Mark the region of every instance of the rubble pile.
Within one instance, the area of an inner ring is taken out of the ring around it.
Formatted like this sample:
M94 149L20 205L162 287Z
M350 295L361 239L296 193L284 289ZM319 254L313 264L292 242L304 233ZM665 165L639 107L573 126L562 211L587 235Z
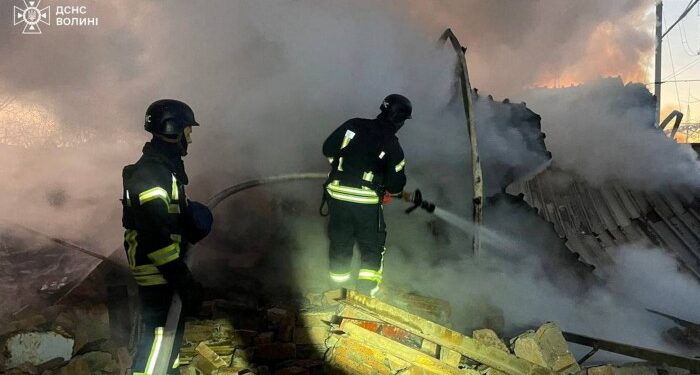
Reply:
M467 336L449 328L450 306L445 301L387 288L378 298L371 298L351 290L342 289L323 293L307 293L302 302L273 304L261 307L254 295L240 295L235 300L217 299L205 302L199 317L185 322L183 340L180 348L174 348L179 354L179 374L184 375L243 375L384 374L467 374L473 375L532 374L596 375L667 374L689 374L689 372L668 367L661 369L644 362L620 366L605 365L582 368L572 354L561 330L551 322L507 340L497 334L502 328L502 317L493 318L494 326L474 330ZM40 312L26 309L15 314L18 319L2 325L0 332L0 374L64 375L127 374L132 358L121 333L110 327L110 309L102 303L77 307L53 306Z
M270 307L253 312L241 304L232 304L224 300L207 301L200 315L208 319L189 320L185 324L183 343L179 352L180 374L192 375L275 374L283 375L310 374L325 374L323 357L327 349L325 342L330 334L330 321L334 314L336 302L332 300L333 294L309 293L306 308L300 309L290 306Z
M580 366L571 352L561 330L553 323L547 323L535 330L529 330L509 340L504 340L491 328L475 329L470 337L449 329L449 305L443 301L413 294L396 292L372 299L353 291L339 290L323 293L310 293L306 295L307 304L298 310L293 307L275 307L264 309L254 317L248 313L245 319L239 311L229 309L219 301L208 302L205 309L212 316L204 320L193 320L186 323L183 345L180 350L180 375L276 374L423 374L564 374L587 375L666 374L688 374L668 368L659 373L655 366L640 363L633 366L597 366L586 369Z
M109 313L107 307L103 304L70 307L59 305L49 307L40 312L27 308L12 314L14 319L0 326L0 340L3 350L0 354L0 373L10 375L28 374L37 375L75 375L124 374L131 364L131 356L125 343L115 342L111 337Z

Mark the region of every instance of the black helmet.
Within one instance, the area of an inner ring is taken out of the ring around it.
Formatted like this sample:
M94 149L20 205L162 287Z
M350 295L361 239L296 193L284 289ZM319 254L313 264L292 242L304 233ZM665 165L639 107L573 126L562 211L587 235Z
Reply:
M195 120L193 111L188 105L180 101L172 99L162 99L152 103L147 109L145 117L145 130L152 133L168 136L177 136L183 133L184 129L188 126L200 126Z
M409 99L399 94L391 94L384 99L380 107L381 112L381 116L385 118L395 125L398 130L403 124L406 119L411 119L412 109L412 105Z

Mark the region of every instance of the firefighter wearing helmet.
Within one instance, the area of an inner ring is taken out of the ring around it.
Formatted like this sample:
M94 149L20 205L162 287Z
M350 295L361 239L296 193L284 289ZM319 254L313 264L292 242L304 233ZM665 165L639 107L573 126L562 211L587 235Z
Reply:
M192 128L199 125L195 120L193 110L186 104L178 100L164 99L153 103L148 107L145 117L145 130L153 134L152 139L144 145L142 157L134 164L123 168L123 208L124 244L130 269L138 286L141 306L141 335L132 367L133 374L151 374L158 358L160 348L157 344L162 336L173 293L178 293L183 301L183 315L195 315L201 306L202 298L202 287L194 278L184 260L188 246L201 240L209 233L213 220L211 212L204 204L188 200L185 191L188 180L182 159L187 153L188 146L191 142ZM175 337L175 348L179 347L183 332L181 323ZM170 364L174 362L178 351L174 351Z
M329 257L331 282L339 286L348 286L352 276L351 261L355 242L357 242L361 255L361 264L356 285L357 291L375 297L383 278L383 258L385 250L386 229L382 205L389 202L392 195L400 194L406 182L404 154L396 135L406 120L411 118L412 110L411 102L403 95L393 94L385 98L380 107L380 113L376 119L352 119L345 122L330 135L323 144L323 152L331 164L331 171L325 185L324 199L328 204L329 222L328 233L330 242Z

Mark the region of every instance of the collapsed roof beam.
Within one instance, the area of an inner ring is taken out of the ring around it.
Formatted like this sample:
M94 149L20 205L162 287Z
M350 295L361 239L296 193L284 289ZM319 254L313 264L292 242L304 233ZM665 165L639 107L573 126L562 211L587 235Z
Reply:
M472 172L473 182L473 216L474 228L472 240L472 253L476 256L480 251L481 244L480 239L480 227L482 223L483 209L483 178L477 143L476 125L474 109L472 97L472 90L468 73L466 58L466 48L462 46L453 32L448 27L439 39L439 43L443 44L449 40L457 55L458 61L460 84L467 123L467 129L471 147Z

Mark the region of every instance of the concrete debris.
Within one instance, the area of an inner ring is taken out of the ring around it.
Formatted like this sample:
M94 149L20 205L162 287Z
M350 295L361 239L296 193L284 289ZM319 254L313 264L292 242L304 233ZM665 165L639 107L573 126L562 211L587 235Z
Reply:
M80 308L71 310L75 328L72 332L68 330L75 339L74 354L78 353L87 344L103 340L107 340L111 337L109 315L106 305L102 304L98 304L87 308Z
M474 339L488 346L494 347L501 350L505 352L509 352L509 349L493 330L489 329L482 329L478 330L474 330L472 335Z
M240 368L246 369L244 368L255 367L252 365L253 359L253 348L246 349L236 349L234 353L232 358L231 367Z
M195 355L192 359L190 363L189 367L196 369L198 373L209 375L213 374L217 371L218 367L213 363L206 358L200 355Z
M37 366L57 358L61 358L68 361L72 356L74 344L74 340L63 336L55 332L52 331L48 332L33 332L16 334L8 339L5 344L5 351L9 354L6 360L5 367L9 369L19 366L24 363L28 363Z
M561 331L554 323L549 322L543 325L536 331L530 331L526 332L514 339L513 350L516 356L546 368L565 374L572 374L581 370L570 351Z
M494 329L485 328L474 330L470 338L435 322L449 317L450 308L443 301L405 292L373 299L352 291L336 290L305 298L306 303L300 311L287 307L274 307L258 310L258 319L241 320L232 315L227 318L186 322L185 343L180 350L181 374L227 375L232 374L355 374L470 374L475 375L544 374L608 375L607 370L612 375L635 373L627 369L607 367L581 369L571 353L562 333L554 323L547 323L535 330L525 332L510 341L510 348ZM400 304L402 309L388 302ZM207 352L197 348L208 348Z
M248 305L219 300L208 302L201 319L189 320L185 323L183 343L179 349L180 375L272 375L359 374L423 374L512 375L519 374L606 375L657 374L684 375L690 373L670 368L661 369L644 363L631 366L598 366L582 369L574 358L560 329L553 323L547 323L505 342L494 329L486 328L477 329L467 336L451 329L443 321L449 319L450 307L444 301L399 291L394 294L371 298L353 291L338 290L320 294L312 299L317 304L306 304L301 308L275 306L253 310ZM49 331L29 332L19 331L0 337L5 348L0 354L0 375L124 375L131 366L131 353L122 345L110 340L109 313L104 305L96 305L70 309L62 307L51 308L43 314L27 309L23 318L12 323L12 329L29 330L31 321ZM240 300L257 300L255 296Z
M203 359L212 364L213 367L218 369L219 368L228 366L230 363L230 357L228 361L223 359L222 357L217 354L209 347L203 342L200 342L195 349L195 350Z

